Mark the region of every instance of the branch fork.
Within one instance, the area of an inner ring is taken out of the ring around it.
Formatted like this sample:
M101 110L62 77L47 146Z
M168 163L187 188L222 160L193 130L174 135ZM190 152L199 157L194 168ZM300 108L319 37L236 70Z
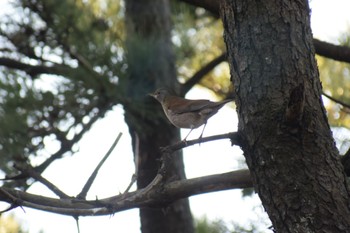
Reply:
M162 149L163 156L161 165L157 175L147 187L131 192L128 191L135 181L137 176L137 171L133 176L129 185L124 193L107 198L96 200L85 200L86 195L96 177L99 170L119 141L121 134L119 134L117 138L107 153L103 158L87 181L82 190L75 198L69 196L37 173L30 167L24 167L18 166L19 170L27 174L36 180L42 183L57 195L60 199L46 197L4 187L0 187L0 200L11 204L11 207L2 212L8 211L19 206L28 207L59 214L67 215L75 217L80 216L103 215L108 215L128 209L144 207L144 206L153 207L165 206L174 201L194 195L211 192L237 188L247 188L252 186L249 170L240 170L231 172L184 180L166 181L167 166L171 161L171 154L175 151L199 143L222 139L230 139L232 144L239 145L239 135L236 131L232 133L222 134L184 142L180 142Z

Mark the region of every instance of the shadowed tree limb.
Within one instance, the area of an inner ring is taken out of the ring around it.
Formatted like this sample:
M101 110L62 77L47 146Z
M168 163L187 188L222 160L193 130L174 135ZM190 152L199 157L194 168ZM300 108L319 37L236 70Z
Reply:
M159 206L164 206L176 200L194 195L230 189L245 188L252 187L252 182L250 178L250 174L248 170L239 170L231 172L184 180L179 180L163 184L162 174L160 172L151 184L144 188L136 191L122 194L108 198L99 200L89 201L74 199L56 199L28 193L17 190L5 188L0 188L0 200L10 203L20 203L20 206L27 207L49 212L66 215L75 216L109 215L114 213L133 208Z
M92 215L107 215L124 210L133 208L159 206L165 206L177 200L194 195L211 192L239 188L245 188L252 187L252 183L249 170L242 170L190 179L180 180L173 181L166 183L164 177L167 172L167 164L171 163L172 159L170 154L176 150L201 142L201 143L226 138L231 139L232 144L239 144L239 137L237 132L212 136L186 142L182 142L170 147L163 154L163 162L157 175L153 181L147 186L134 192L127 192L122 194L99 200L89 201L76 198L67 198L59 199L44 197L39 195L31 194L18 190L0 187L0 201L8 202L11 206L7 210L15 208L19 206L28 207L40 210L66 215L70 215L74 217Z
M348 104L331 96L323 92L322 95L323 95L334 102L343 106L350 109L350 104Z
M193 140L184 141L180 141L177 143L176 144L165 147L162 147L161 150L165 153L171 153L177 150L183 149L183 148L191 146L197 144L212 141L224 139L230 139L231 141L231 145L239 145L240 137L238 132L233 132L229 133L205 137Z
M215 67L221 63L221 62L226 61L226 53L222 53L222 54L214 59L208 63L194 74L187 82L182 85L181 91L180 95L183 96L196 84L198 84L201 79L207 74L212 71Z
M335 60L339 61L344 62L350 63L350 48L346 46L336 45L316 39L314 37L313 42L316 53L321 56ZM219 17L219 12L221 1L221 0L216 1L212 0L178 0L181 2L185 2L189 4L197 7L201 7L213 14L214 16Z
M42 74L52 74L65 76L66 75L74 69L70 67L58 65L49 66L39 65L32 65L20 62L16 60L8 58L2 57L0 57L0 66L4 66L8 68L20 70L25 72L29 75L33 77Z
M36 172L34 168L28 165L23 165L15 164L15 166L14 167L20 171L21 171L21 173L27 176L31 177L37 181L38 181L44 185L59 197L65 199L70 197L53 184L49 181L43 177L37 172Z
M317 39L313 39L313 41L316 51L317 54L321 56L342 62L350 63L350 48L346 46L336 45L326 42Z

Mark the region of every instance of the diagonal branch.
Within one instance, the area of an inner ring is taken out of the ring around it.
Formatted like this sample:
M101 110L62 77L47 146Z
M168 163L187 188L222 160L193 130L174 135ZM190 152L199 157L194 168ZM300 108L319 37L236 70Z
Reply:
M45 161L41 164L39 166L35 167L35 170L40 173L44 171L51 163L57 159L61 158L66 152L70 151L74 144L78 142L83 136L92 126L96 121L102 118L105 114L112 106L112 104L101 109L100 110L97 114L91 118L89 122L85 124L83 122L83 129L70 140L64 139L65 140L61 142L63 144L62 145L59 151L52 155Z
M15 168L21 171L21 174L23 174L26 176L32 177L33 178L37 181L38 181L44 185L59 197L62 198L70 198L68 195L63 192L53 184L43 177L39 173L34 170L34 168L28 165L24 166L24 165L15 164Z
M317 54L322 56L342 62L350 63L350 48L346 46L335 45L327 42L319 41L321 40L314 39L313 41ZM217 65L226 60L226 53L224 53L219 56L207 64L195 73L186 83L182 85L181 94L183 96L196 84L207 74L214 69Z
M178 150L197 144L206 142L224 139L230 139L231 141L231 145L240 145L240 136L238 132L230 132L232 133L228 133L219 135L215 135L207 137L200 138L195 140L184 141L180 141L177 143L166 147L162 147L161 149L163 153L171 153Z
M195 73L186 83L182 85L181 93L179 93L183 96L196 84L207 74L211 71L218 65L222 62L225 61L226 61L226 53L222 53L222 54L211 61Z
M334 102L343 106L350 109L350 104L348 104L331 96L323 92L322 95L323 95Z
M66 132L59 131L55 131L55 133L59 140L61 144L61 145L60 149L39 165L35 167L34 168L35 172L41 174L50 164L56 160L61 158L64 154L72 150L72 148L83 136L92 126L96 121L102 118L105 114L112 106L112 104L110 104L100 109L100 111L93 116L88 123L84 123L80 122L83 126L83 129L71 139L66 139L65 134ZM17 175L8 177L7 175L5 179L1 179L4 180L14 180L25 179L29 178L28 174L24 174L22 173Z
M223 134L185 142L181 142L168 148L163 154L163 163L153 181L146 187L133 192L129 192L99 200L89 201L76 198L55 199L27 193L22 191L6 188L0 188L0 200L11 204L11 209L20 206L34 208L40 210L77 217L77 216L98 215L106 215L132 208L165 206L179 199L199 194L230 189L252 187L252 182L249 170L242 170L190 179L172 181L166 183L167 164L172 161L169 155L174 151L196 143L227 138L231 139L232 144L240 144L238 131L233 133Z
M122 135L122 133L119 133L117 137L111 147L106 154L102 159L93 172L87 181L82 190L77 196L78 199L85 199L88 192L91 186L97 175L99 170L110 155L119 141Z

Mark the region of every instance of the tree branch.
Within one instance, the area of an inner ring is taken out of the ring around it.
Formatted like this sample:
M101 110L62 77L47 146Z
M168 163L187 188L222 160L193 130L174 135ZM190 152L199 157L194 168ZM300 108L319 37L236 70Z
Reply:
M322 95L323 95L334 102L343 106L349 109L350 109L350 104L348 104L331 96L323 92Z
M36 172L34 168L28 165L23 165L15 164L15 166L14 167L20 171L22 175L23 173L26 177L27 176L34 178L37 182L38 181L44 185L59 197L62 198L69 198L69 196L62 191L53 184L43 177L37 172Z
M334 60L350 63L350 48L346 46L335 45L330 43L321 41L317 39L313 39L313 43L317 54ZM199 7L201 7L210 12L215 16L219 16L221 0L216 1L214 0L179 0L179 1L188 3L189 4Z
M82 190L77 196L78 199L85 199L88 192L91 186L97 175L99 170L112 152L119 141L122 135L120 132L112 145L106 154L99 163L87 181Z
M69 68L65 66L54 66L48 67L50 66L36 65L32 65L20 62L16 60L8 58L0 57L0 66L6 66L7 68L21 70L33 77L38 75L41 74L52 74L65 76L68 72L69 69L73 69L74 68Z
M126 193L104 199L91 201L87 201L76 199L56 199L28 193L22 191L6 188L0 188L0 201L11 203L18 203L22 206L64 215L76 216L109 215L123 210L148 206L164 206L176 200L194 195L230 189L245 188L252 187L252 183L249 170L239 170L237 171L185 180L179 180L163 184L162 174L158 174L155 180L145 188L134 192Z
M183 96L196 84L207 74L211 71L219 64L224 61L226 61L226 53L223 53L207 64L195 73L186 83L182 85L181 94Z
M182 148L188 147L193 145L210 141L213 141L222 139L226 139L226 138L231 140L231 145L240 145L240 137L238 132L232 132L230 133L215 135L211 136L197 139L193 140L185 141L180 141L177 143L176 144L165 147L162 147L161 149L163 153L171 153L177 150L184 149Z
M50 212L61 214L74 216L101 215L107 215L124 210L134 208L138 208L146 206L150 207L165 206L179 199L199 194L230 189L252 187L252 182L249 170L242 170L190 179L184 180L178 180L166 183L164 178L167 172L167 166L171 161L171 156L168 156L174 151L198 143L227 138L231 139L232 144L238 145L240 140L238 132L212 136L200 139L183 142L167 147L163 155L163 162L156 176L150 184L146 187L133 192L128 192L100 200L88 201L77 198L72 198L65 196L61 199L55 199L27 193L22 191L6 188L0 188L0 200L11 204L10 209L20 206L28 207Z
M78 142L83 136L92 126L96 121L102 118L105 114L112 106L113 105L110 105L100 109L100 111L91 118L89 122L85 124L81 122L78 122L83 125L83 129L70 140L66 139L63 140L65 141L61 141L61 147L59 151L52 155L45 161L41 164L36 167L35 168L36 171L40 173L44 171L53 161L62 157L64 153L70 151L74 144Z
M337 61L350 63L350 48L346 46L336 45L327 42L321 41L317 39L313 39L313 41L316 51L317 54Z

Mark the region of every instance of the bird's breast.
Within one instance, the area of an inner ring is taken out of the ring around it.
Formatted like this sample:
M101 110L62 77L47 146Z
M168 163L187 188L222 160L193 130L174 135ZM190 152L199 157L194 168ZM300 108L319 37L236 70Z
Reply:
M190 128L192 129L197 128L205 123L207 119L202 115L197 112L189 112L177 114L172 112L171 110L166 110L165 113L170 122L174 125L179 128Z

